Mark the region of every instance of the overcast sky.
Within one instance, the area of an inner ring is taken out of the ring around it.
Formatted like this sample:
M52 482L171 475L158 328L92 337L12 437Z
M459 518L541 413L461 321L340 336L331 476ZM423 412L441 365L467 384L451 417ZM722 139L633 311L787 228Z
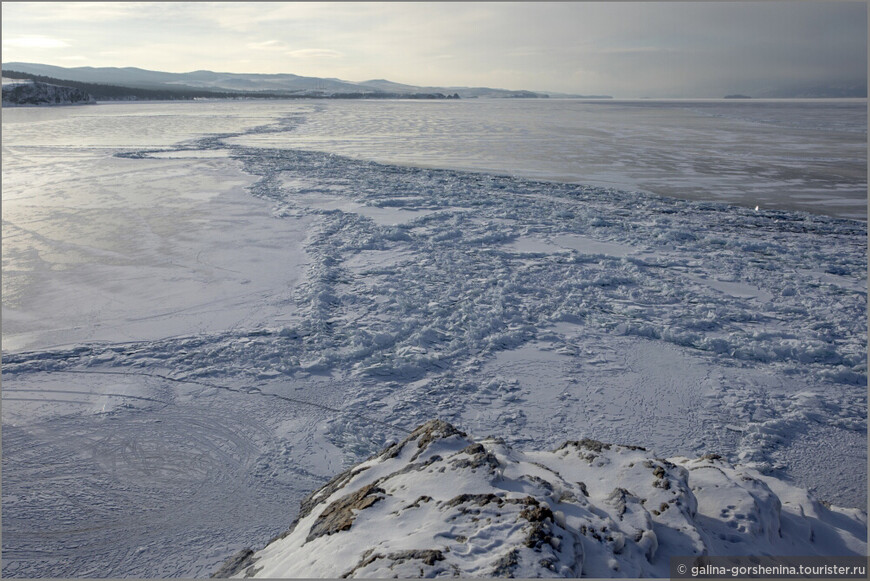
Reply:
M867 83L867 5L864 1L644 2L323 3L305 2L32 3L2 2L2 62L22 61L65 66L129 66L180 73L203 69L225 72L288 73L360 81L379 78L416 85L452 86L481 86L631 97L715 97L734 92L754 93L788 85Z

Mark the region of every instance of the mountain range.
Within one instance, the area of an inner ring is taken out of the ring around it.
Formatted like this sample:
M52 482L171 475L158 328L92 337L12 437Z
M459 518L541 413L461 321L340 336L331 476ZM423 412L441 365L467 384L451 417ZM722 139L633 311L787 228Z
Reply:
M503 98L536 98L553 96L583 98L610 98L602 95L587 96L543 93L524 90L511 90L483 87L422 87L398 83L382 79L354 82L333 78L308 77L291 74L226 73L201 70L185 73L175 73L155 71L132 67L80 67L70 68L34 63L10 62L2 65L4 71L11 71L75 82L114 85L146 90L171 90L180 91L203 90L219 92L266 92L291 96L340 96L346 94L377 96L386 93L399 95L430 94L457 95L462 98L490 97Z

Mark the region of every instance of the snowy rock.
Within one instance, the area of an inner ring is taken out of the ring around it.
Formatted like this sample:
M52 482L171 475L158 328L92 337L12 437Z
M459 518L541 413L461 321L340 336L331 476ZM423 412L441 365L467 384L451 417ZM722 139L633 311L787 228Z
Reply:
M495 438L476 440L442 420L432 420L419 427L411 435L341 474L304 500L297 522L260 551L235 554L214 576L226 577L412 577L459 576L559 577L668 576L671 556L743 554L805 555L866 555L867 521L866 512L821 504L803 490L741 466L732 465L713 454L696 459L680 458L658 459L641 447L610 444L588 439L567 442L554 451L518 451Z

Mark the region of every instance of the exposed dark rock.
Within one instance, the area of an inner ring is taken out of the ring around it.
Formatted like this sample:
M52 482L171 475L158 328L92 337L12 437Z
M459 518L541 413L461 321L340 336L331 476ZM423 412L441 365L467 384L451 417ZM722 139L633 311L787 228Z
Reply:
M548 519L552 521L554 517L551 509L547 506L541 504L538 500L530 496L528 496L516 502L526 505L526 508L522 509L519 516L531 522L542 522Z
M467 434L455 428L450 424L439 419L435 419L422 424L400 443L393 444L381 452L377 457L386 460L396 458L404 448L405 445L412 441L417 440L418 450L411 459L411 461L415 460L426 448L434 440L456 435L466 438Z
M620 518L623 516L626 511L627 503L632 500L640 503L640 499L624 488L618 487L613 490L607 498L608 503L612 506L617 509L617 513Z
M518 549L511 549L510 551L496 560L493 566L492 577L501 577L514 578L514 571L518 565Z
M505 501L504 499L492 493L486 494L461 494L445 502L440 506L443 508L448 508L458 506L463 504L472 503L482 506L486 505L490 503L495 503L500 507Z
M371 554L373 551L368 551L363 555L363 559L352 569L342 575L342 579L352 577L357 570L364 568L379 559L386 559L392 562L390 569L394 565L403 563L410 560L419 560L425 565L432 566L438 561L444 561L444 556L441 550L429 549L422 550L414 549L389 553L385 555L380 553Z
M476 443L462 450L462 453L471 456L468 458L461 458L453 460L451 463L455 468L469 468L474 469L486 466L492 471L497 470L501 465L495 455L488 451L480 443Z
M526 546L535 550L541 550L544 544L549 544L553 535L552 528L554 517L552 510L547 506L541 504L538 500L533 497L527 497L519 501L527 506L520 511L520 517L526 519L531 525L525 543Z
M396 471L393 476L404 474L416 471L422 471L427 467L435 463L444 460L441 456L436 454L427 459L426 461L414 463L410 463L400 470Z
M639 446L623 444L611 444L588 438L582 438L584 439L566 441L555 450L558 451L571 446L578 448L583 448L591 451L600 453L605 450L609 450L614 446L634 451L646 451L646 448Z
M581 440L574 440L566 441L555 450L558 451L566 448L570 446L577 448L587 449L594 452L600 453L604 450L609 450L612 445L593 439L585 438Z
M247 567L252 566L254 562L253 558L254 552L250 547L239 551L225 561L221 567L210 576L212 578L227 578L231 577Z
M343 487L355 476L368 469L365 467L351 467L338 475L332 479L319 489L311 494L302 501L300 509L299 520L308 515L317 504L327 498L337 490Z
M540 477L533 475L528 475L528 480L536 484L548 493L553 493L554 489L552 484L546 480Z
M457 429L450 424L440 419L436 419L425 423L414 431L403 443L417 439L418 450L410 460L413 461L423 453L431 442L454 435L467 438L467 434Z
M350 529L357 515L353 512L368 508L383 498L384 490L376 486L377 483L373 483L353 493L347 495L331 503L319 516L311 528L306 540L308 542L324 535L329 535Z
M445 559L441 550L427 549L425 550L410 550L399 552L391 553L387 556L391 559L398 562L402 562L407 560L416 559L420 560L425 564L430 566L434 565L436 561L441 561Z
M429 503L433 498L427 495L423 495L418 498L415 502L403 508L405 510L412 508L419 508L421 503Z

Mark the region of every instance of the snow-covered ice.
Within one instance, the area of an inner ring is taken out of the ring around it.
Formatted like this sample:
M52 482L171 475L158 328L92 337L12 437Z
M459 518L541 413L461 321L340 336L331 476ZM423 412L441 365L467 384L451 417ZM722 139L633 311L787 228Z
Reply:
M313 113L292 133L250 134L233 138L229 142L249 145L325 151L349 157L425 167L446 167L577 183L700 200L713 200L753 207L791 209L863 220L867 217L867 115L866 100L724 100L623 101L474 99L451 102L330 102L317 104Z
M98 105L83 111L3 111L3 574L7 576L203 576L243 547L259 547L289 527L307 493L436 416L479 438L493 433L518 450L546 450L582 438L645 447L652 458L698 457L713 453L776 486L810 489L811 498L866 511L867 223L809 213L665 198L638 192L488 173L394 165L288 147L296 132L318 126L323 103L237 103Z

